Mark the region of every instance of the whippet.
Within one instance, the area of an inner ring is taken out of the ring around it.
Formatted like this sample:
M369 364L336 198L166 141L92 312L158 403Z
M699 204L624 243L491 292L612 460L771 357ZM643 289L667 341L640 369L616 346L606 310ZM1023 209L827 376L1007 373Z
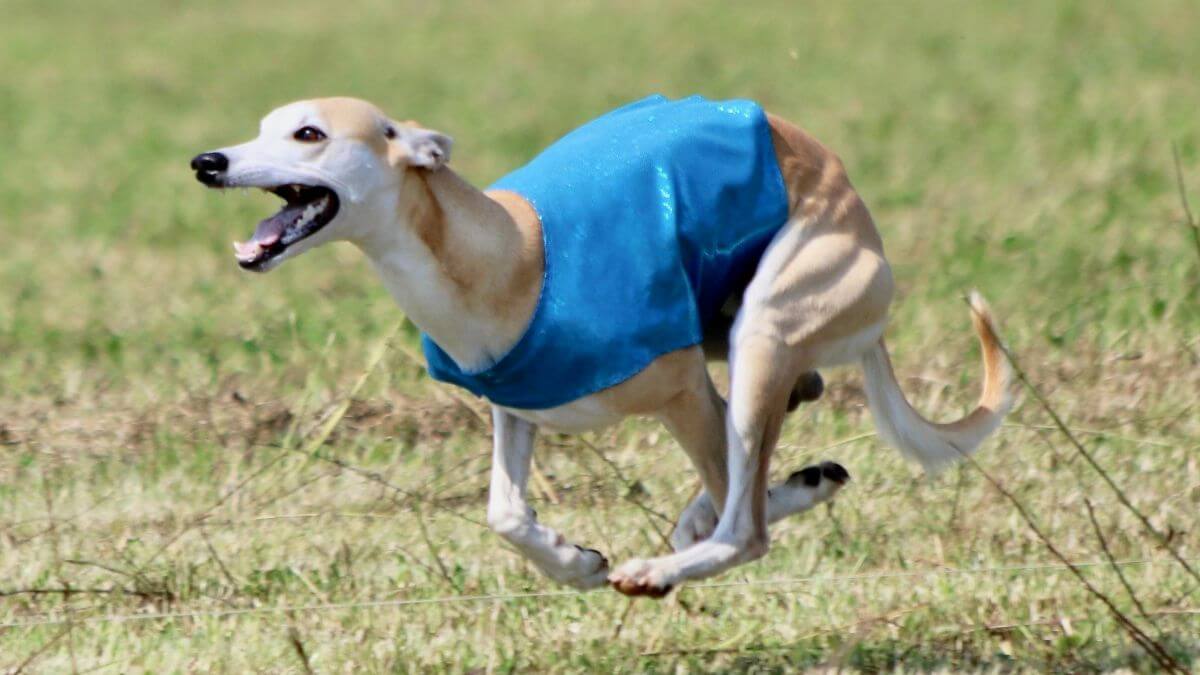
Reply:
M1012 405L1012 377L999 345L990 311L977 293L969 298L984 363L984 388L975 410L948 425L928 422L909 405L897 382L882 338L894 284L879 234L838 158L801 129L747 101L669 100L654 96L604 116L567 136L486 193L470 185L448 167L452 139L439 132L394 120L370 103L346 97L300 101L277 109L263 118L257 139L194 157L196 179L212 188L261 188L282 197L286 204L234 250L242 268L263 273L326 241L347 240L363 251L396 301L423 332L432 375L489 397L493 409L494 457L487 512L489 525L554 580L584 590L609 583L623 594L661 596L683 581L711 576L767 553L769 523L830 500L850 476L831 461L798 471L779 485L768 486L769 460L787 410L822 391L817 369L858 362L864 368L867 400L881 437L932 472L975 450ZM674 435L698 472L705 490L686 507L671 537L675 553L610 567L605 557L538 523L525 497L537 427L573 432L607 426L631 414L655 417ZM713 385L705 360L728 359L731 376L727 403Z

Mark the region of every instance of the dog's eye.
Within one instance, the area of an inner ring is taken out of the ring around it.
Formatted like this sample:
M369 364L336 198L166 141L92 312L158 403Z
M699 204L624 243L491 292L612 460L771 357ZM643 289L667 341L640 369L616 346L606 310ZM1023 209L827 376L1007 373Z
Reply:
M298 141L305 142L318 142L327 138L324 132L312 126L306 126L299 129L293 134L293 138Z
M386 126L384 133L385 137L390 140L396 138L396 132L395 128L391 126Z

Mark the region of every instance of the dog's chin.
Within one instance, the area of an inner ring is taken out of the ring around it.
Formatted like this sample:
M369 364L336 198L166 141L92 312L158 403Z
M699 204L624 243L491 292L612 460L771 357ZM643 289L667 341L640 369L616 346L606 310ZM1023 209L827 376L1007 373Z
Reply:
M248 261L238 260L239 267L246 271L260 274L269 272L280 266L289 259L295 256L294 252L286 251L282 253L256 261Z
M324 230L338 215L341 200L335 191L325 186L290 183L263 189L284 199L285 203L278 212L260 222L251 238L244 242L235 242L233 246L238 264L244 270L262 273L276 268L287 259L300 253L314 243L313 237Z

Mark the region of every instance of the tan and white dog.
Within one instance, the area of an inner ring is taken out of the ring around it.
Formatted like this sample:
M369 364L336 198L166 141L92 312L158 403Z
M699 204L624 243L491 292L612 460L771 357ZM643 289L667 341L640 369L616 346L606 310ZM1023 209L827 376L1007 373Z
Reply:
M772 144L788 191L789 220L772 241L747 286L733 298L729 329L699 345L665 354L623 383L550 410L519 410L493 406L494 458L488 508L488 524L553 579L584 590L609 583L625 594L660 596L682 581L708 577L767 553L769 523L827 500L849 479L844 469L831 462L799 471L781 484L768 487L769 460L790 403L820 395L818 368L859 362L864 368L867 398L882 438L931 471L974 451L1012 406L1012 379L984 301L972 294L973 321L981 344L985 372L982 396L973 412L951 424L932 424L912 409L898 385L882 338L894 281L873 221L836 156L792 123L769 114ZM283 210L262 222L249 242L234 244L239 264L248 270L267 271L313 247L333 240L348 240L363 251L406 314L464 369L492 363L519 340L536 306L543 277L543 245L539 220L531 205L514 193L476 190L447 167L452 141L441 133L394 121L372 104L348 97L295 102L267 114L254 141L198 155L191 165L206 186L263 188L285 199ZM658 418L681 444L706 490L685 509L673 535L674 554L628 562L612 570L600 552L573 544L537 521L525 497L536 428L578 431L610 425L631 414ZM712 383L705 360L727 357L732 375L727 405Z

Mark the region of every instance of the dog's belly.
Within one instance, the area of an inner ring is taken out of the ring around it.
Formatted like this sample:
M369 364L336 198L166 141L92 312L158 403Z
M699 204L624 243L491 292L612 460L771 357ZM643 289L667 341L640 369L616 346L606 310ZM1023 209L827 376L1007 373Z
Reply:
M547 430L565 433L576 433L600 429L615 424L626 416L606 405L594 395L585 397L557 407L540 410L530 410L516 409L499 406L505 411Z
M502 410L545 429L567 433L577 433L611 426L630 416L653 416L682 392L689 389L698 390L707 386L708 378L703 351L698 345L667 353L657 358L634 376L616 385L562 405L546 409L521 409L499 406Z

